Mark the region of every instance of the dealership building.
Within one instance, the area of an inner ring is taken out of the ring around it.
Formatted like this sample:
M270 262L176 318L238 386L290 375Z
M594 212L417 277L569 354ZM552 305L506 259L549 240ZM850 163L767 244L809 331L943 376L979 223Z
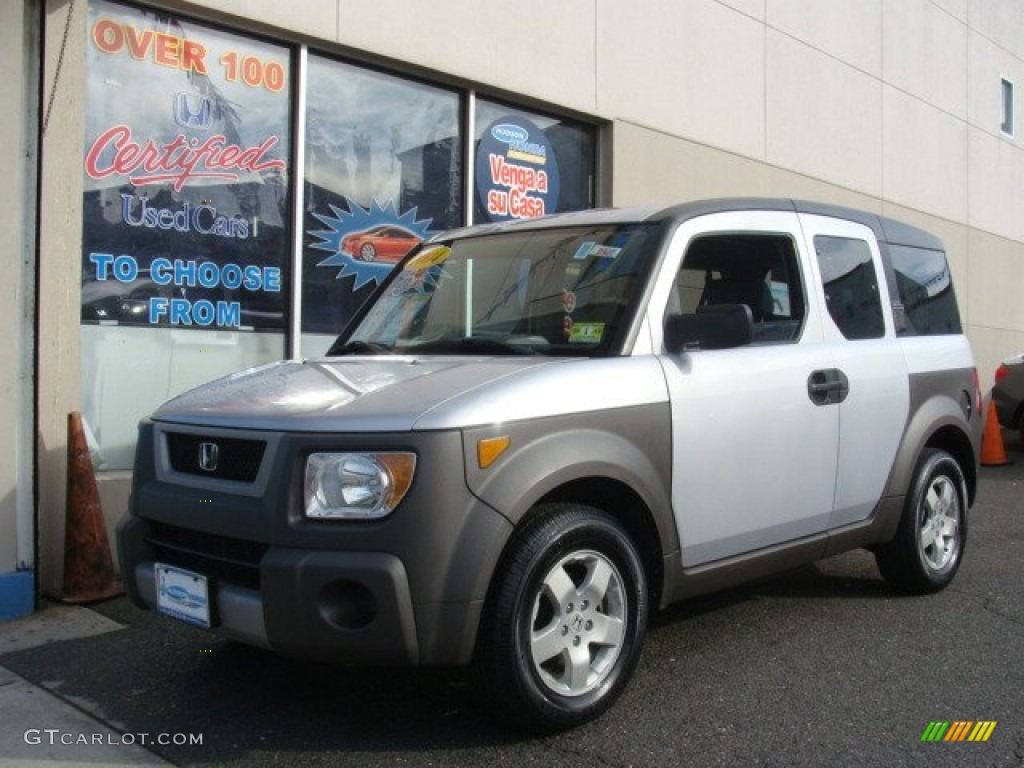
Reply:
M5 279L0 284L0 465L0 620L27 613L63 585L69 413L80 412L109 531L127 509L137 423L165 400L193 386L250 366L323 354L354 311L412 244L451 227L596 207L665 203L721 196L792 197L851 206L907 221L940 236L949 252L954 287L985 389L1001 359L1024 349L1024 133L1015 108L1024 79L1024 2L1017 0L528 0L512 4L442 0L206 0L141 3L106 0L14 0L0 5L2 184Z

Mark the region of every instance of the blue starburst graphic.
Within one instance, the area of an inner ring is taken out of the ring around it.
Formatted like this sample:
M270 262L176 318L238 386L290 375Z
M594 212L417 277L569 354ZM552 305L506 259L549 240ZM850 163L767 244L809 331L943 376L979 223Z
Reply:
M346 250L346 237L352 235L369 234L381 227L394 227L407 231L411 238L426 239L432 234L429 229L433 219L417 220L417 208L412 208L399 216L392 200L381 206L375 199L368 210L346 198L349 209L348 213L328 203L332 215L313 213L314 217L324 224L327 229L319 230L309 230L308 234L320 240L309 246L332 254L316 265L326 267L338 267L337 280L352 275L355 279L353 290L357 290L370 282L380 283L394 267L393 263L376 260L376 251L371 247L358 253L351 253Z

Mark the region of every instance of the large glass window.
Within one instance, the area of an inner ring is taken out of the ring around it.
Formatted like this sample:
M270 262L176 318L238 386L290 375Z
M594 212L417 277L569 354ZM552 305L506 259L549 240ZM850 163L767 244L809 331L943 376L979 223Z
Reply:
M90 0L87 19L81 325L82 412L100 450L99 469L127 469L132 465L137 422L170 397L222 375L292 355L321 356L359 308L405 253L433 234L468 223L467 198L476 199L477 223L591 207L596 137L591 126L483 100L475 101L476 137L465 135L472 94L305 52L299 45L280 45L150 8ZM468 179L463 168L468 151L481 152L487 172ZM302 156L301 199L293 200L291 164ZM487 201L503 195L508 216L488 214ZM304 104L303 115L295 116L293 104ZM302 133L291 139L291 126L298 124Z
M137 420L181 390L250 365L284 357L289 268L290 50L151 11L94 0L90 3L86 45L87 87L83 168L84 194L81 313L83 413L100 446L103 470L131 467Z
M593 206L595 164L594 131L592 127L572 120L551 117L478 98L475 113L475 166L474 223L535 217L560 212L585 209Z
M462 224L460 98L456 93L320 57L309 56L305 142L303 283L302 288L302 355L322 354L358 307L405 253L432 233Z

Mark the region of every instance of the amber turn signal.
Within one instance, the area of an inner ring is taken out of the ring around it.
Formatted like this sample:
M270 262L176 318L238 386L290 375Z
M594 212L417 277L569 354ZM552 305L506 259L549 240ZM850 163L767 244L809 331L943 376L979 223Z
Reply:
M510 439L507 435L498 437L480 439L477 444L477 450L478 464L481 469L486 469L490 467L510 445Z

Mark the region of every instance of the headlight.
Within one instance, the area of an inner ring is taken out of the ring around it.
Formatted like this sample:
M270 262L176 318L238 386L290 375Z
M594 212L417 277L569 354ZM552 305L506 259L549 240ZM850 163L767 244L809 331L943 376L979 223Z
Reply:
M304 499L306 517L322 519L372 519L384 517L395 509L410 487L415 469L416 458L413 453L313 453L308 457L305 470Z

